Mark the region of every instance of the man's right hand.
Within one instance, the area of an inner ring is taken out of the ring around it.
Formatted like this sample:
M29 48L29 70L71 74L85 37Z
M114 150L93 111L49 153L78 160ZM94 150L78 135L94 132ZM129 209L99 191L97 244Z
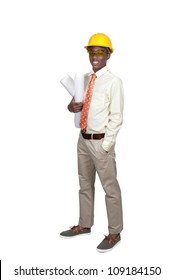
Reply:
M81 111L83 106L83 103L81 102L75 102L74 99L74 97L68 105L68 110L71 112L76 113Z

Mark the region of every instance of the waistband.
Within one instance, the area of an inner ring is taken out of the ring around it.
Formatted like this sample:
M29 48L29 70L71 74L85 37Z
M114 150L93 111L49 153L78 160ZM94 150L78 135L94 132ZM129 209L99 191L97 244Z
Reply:
M105 133L96 134L92 134L84 133L81 132L82 135L84 139L91 140L99 140L103 138L104 138L105 134Z

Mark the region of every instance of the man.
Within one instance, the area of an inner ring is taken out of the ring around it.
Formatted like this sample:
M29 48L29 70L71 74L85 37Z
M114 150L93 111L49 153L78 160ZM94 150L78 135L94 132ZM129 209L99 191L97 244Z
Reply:
M107 61L113 52L112 43L108 36L102 33L97 33L90 37L87 47L85 46L88 52L90 62L92 66L92 72L84 76L85 82L85 95L84 104L72 100L68 106L69 111L75 113L82 110L80 124L81 130L78 142L78 169L80 188L79 195L80 209L79 224L66 231L62 232L59 236L69 238L83 234L89 234L94 221L94 188L96 171L98 175L105 193L105 198L107 213L109 235L104 238L97 248L98 252L105 252L111 250L120 240L120 233L123 228L121 193L117 178L115 155L114 149L117 135L123 121L123 89L121 80L110 72L107 68Z

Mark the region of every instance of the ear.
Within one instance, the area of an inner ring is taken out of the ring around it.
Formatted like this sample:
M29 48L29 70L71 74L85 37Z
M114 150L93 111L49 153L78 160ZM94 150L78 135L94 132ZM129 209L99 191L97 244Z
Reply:
M107 60L110 58L111 54L112 53L108 53L107 56Z

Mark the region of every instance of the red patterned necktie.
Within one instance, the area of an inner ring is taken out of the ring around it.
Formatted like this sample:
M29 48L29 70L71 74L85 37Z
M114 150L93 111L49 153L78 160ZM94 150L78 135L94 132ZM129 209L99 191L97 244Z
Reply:
M80 122L80 127L83 133L86 131L87 123L88 113L91 100L93 89L94 84L96 77L97 77L95 73L93 73L92 76L91 80L90 80L86 94L85 99L82 110Z

